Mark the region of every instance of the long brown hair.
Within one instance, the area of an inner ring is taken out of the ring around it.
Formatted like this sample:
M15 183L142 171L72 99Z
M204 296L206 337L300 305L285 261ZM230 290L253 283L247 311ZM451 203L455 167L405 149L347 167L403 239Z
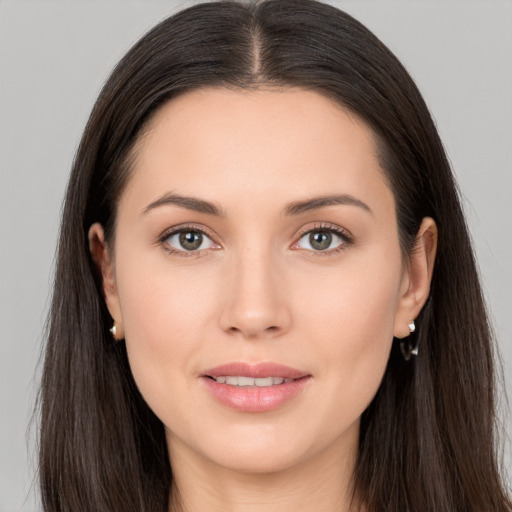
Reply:
M353 482L368 511L404 512L511 511L512 505L500 477L496 451L494 349L472 249L451 170L431 116L415 84L394 55L366 28L341 10L313 0L272 0L249 2L214 2L195 5L165 20L144 36L116 66L95 104L75 159L65 199L40 398L40 481L44 511L151 512L167 510L172 479L163 426L143 400L133 380L123 343L114 344L108 331L111 324L88 248L87 231L92 223L101 222L110 240L115 230L116 205L130 174L130 155L144 125L163 103L183 92L207 86L249 89L267 85L296 86L313 90L332 98L364 120L377 137L380 162L395 198L401 245L405 259L412 249L421 220L427 215L435 219L439 230L439 244L430 296L416 323L420 355L406 363L395 346L378 393L362 417L358 462Z

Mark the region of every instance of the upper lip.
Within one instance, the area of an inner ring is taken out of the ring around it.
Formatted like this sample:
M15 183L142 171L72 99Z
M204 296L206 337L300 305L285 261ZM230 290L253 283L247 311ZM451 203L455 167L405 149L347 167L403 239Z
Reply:
M216 378L222 376L244 376L256 378L275 377L281 377L291 379L298 379L310 375L309 373L277 363L271 362L265 362L254 364L243 362L233 362L214 367L205 371L202 375Z

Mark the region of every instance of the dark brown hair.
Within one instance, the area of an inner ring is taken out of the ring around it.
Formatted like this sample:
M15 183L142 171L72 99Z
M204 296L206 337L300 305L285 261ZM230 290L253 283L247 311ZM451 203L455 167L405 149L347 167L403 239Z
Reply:
M95 104L75 159L65 199L41 390L40 483L45 512L166 511L172 479L163 426L140 396L131 374L123 342L114 344L108 331L111 323L88 247L87 232L92 223L101 222L110 241L115 231L116 205L129 176L132 150L145 124L162 104L180 93L208 86L244 89L268 86L301 87L329 96L367 122L378 142L380 161L395 198L401 245L405 257L411 252L422 217L434 217L439 229L439 244L430 296L416 323L420 355L406 363L394 347L379 391L362 417L355 489L369 511L406 512L511 511L512 505L500 478L495 439L495 388L493 344L471 245L450 167L427 107L413 81L393 54L366 28L341 10L312 0L273 0L250 2L215 2L195 5L161 22L141 39L116 66Z

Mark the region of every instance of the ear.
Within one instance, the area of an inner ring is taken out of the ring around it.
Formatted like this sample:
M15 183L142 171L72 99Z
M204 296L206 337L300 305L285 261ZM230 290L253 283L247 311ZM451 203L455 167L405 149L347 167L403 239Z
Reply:
M90 228L88 233L89 245L90 251L94 262L102 281L102 290L107 307L116 325L116 331L114 335L116 339L124 339L124 329L119 299L116 287L113 263L109 250L105 242L104 235L104 231L102 225L98 223L94 223Z
M428 298L429 294L437 248L438 232L435 221L429 217L425 217L422 222L417 235L415 245L410 256L408 268L404 272L400 292L400 296L395 315L394 336L398 338L405 338L411 333L407 324L416 319Z

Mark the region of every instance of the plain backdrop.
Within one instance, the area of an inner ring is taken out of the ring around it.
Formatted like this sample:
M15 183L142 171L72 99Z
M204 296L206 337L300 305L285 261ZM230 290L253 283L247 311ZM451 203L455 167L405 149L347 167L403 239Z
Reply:
M62 199L73 156L93 102L110 70L126 51L147 29L169 14L195 2L139 0L60 0L0 0L0 437L0 512L38 511L36 493L31 490L35 461L34 429L26 436L39 378L37 363L41 348L42 330L49 302L52 268ZM397 54L417 82L433 114L458 179L502 353L508 389L512 396L512 113L512 3L508 0L401 0L348 0L331 2L360 19ZM505 423L510 436L512 430L509 416ZM512 469L509 454L505 465Z

